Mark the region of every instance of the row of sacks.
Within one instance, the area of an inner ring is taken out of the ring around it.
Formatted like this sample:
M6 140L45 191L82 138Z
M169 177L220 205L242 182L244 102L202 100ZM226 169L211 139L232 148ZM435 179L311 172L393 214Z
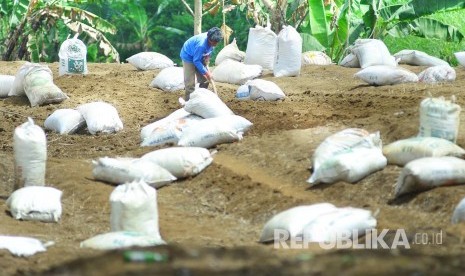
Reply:
M141 146L160 146L166 144L176 144L179 146L199 147L210 148L222 143L228 143L241 140L244 133L248 131L252 125L250 121L234 113L216 94L207 89L199 88L190 94L190 98L187 102L180 98L181 108L173 112L164 118L156 121L145 126L141 129Z
M364 68L353 76L371 85L381 86L384 85L391 85L403 83L411 83L420 82L427 83L450 82L456 80L456 74L455 69L448 65L438 65L427 68L419 73L418 75L407 69L399 66L381 65L375 65Z
M38 63L25 62L18 70L15 76L5 75L0 75L0 85L1 83L0 94L1 97L16 96L26 96L30 103L31 107L44 105L54 103L60 103L69 98L58 86L54 84L53 77L53 73L47 65L42 65Z
M333 243L342 238L346 239L355 240L375 229L377 225L376 215L369 210L351 207L337 207L330 203L325 202L309 205L305 205L294 207L280 212L269 219L263 227L259 241L262 243L274 242L278 246L286 247L288 242L294 243L298 241L306 243Z
M445 139L434 137L415 137L398 140L383 147L379 132L371 133L363 129L349 128L328 136L315 150L311 158L312 168L312 173L307 182L313 186L322 183L333 183L339 181L354 183L375 172L384 169L388 164L404 166L396 184L395 197L408 193L430 189L440 185L457 184L465 184L465 160L460 159L465 157L465 150L454 143Z
M86 103L78 106L74 109L58 109L48 116L44 122L44 128L61 134L73 134L86 127L90 134L105 133L114 133L123 130L123 123L120 118L118 112L114 106L105 102L98 101L96 102Z

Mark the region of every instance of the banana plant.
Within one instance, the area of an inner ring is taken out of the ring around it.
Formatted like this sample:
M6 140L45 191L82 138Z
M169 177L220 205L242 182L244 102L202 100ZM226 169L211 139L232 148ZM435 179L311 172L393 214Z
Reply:
M37 62L40 61L51 61L56 60L56 50L53 57L47 54L48 48L57 48L49 46L62 42L63 38L60 36L66 28L74 32L83 34L98 42L103 51L106 56L110 56L115 61L119 62L119 54L103 33L115 33L116 29L113 25L92 13L88 12L77 7L76 4L82 4L85 0L76 1L66 0L17 0L7 5L2 6L2 10L3 16L8 17L8 33L6 37L0 37L6 45L2 60L22 59L26 59Z
M449 23L434 17L435 14L456 11L465 8L465 0L438 0L433 2L425 0L407 0L403 1L393 0L308 0L309 7L308 26L304 36L304 49L323 49L329 53L333 60L339 60L347 46L351 44L358 38L370 38L401 37L407 35L413 35L430 38L437 38L452 41L460 41L464 35L460 28Z

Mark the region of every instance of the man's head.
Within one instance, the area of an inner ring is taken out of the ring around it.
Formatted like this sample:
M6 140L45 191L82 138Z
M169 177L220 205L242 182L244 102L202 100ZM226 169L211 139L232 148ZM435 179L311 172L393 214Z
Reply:
M218 43L219 42L223 39L223 35L220 28L216 27L214 27L207 31L207 37L209 41L212 45L212 46L216 46Z

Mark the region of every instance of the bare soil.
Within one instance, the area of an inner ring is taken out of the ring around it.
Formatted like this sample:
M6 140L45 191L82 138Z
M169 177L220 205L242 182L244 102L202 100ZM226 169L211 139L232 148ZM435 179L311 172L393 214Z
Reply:
M419 127L419 103L428 95L449 97L456 94L459 105L464 106L465 69L458 66L456 82L432 85L420 83L377 87L369 86L352 77L359 69L344 68L336 65L304 67L300 76L275 78L269 71L262 78L275 82L287 96L284 100L275 102L241 101L235 99L236 85L216 83L220 97L235 113L249 119L254 125L241 142L219 145L213 163L197 176L175 182L158 190L158 202L161 234L168 244L145 250L168 253L168 262L142 264L124 262L121 249L109 252L80 248L80 242L110 230L110 212L109 195L116 187L93 179L91 161L100 157L138 157L158 147L140 147L140 131L143 126L162 118L179 108L178 98L183 96L183 91L168 93L148 86L159 71L138 71L129 64L88 64L89 74L84 76L58 76L58 63L48 64L54 74L54 81L70 98L60 104L30 107L27 97L8 97L0 101L0 145L2 149L0 169L0 235L28 236L56 243L46 251L27 258L13 256L6 250L0 250L0 275L145 275L149 274L212 275L323 275L461 274L465 268L463 261L465 224L452 225L450 221L453 209L465 195L465 186L443 187L393 200L394 186L402 168L390 165L354 184L340 182L308 187L310 158L316 147L329 135L346 128L363 128L371 132L380 131L383 144L416 135ZM73 135L61 135L46 131L48 153L46 183L62 191L63 214L59 224L16 220L9 213L5 203L12 190L14 181L13 134L15 128L31 116L39 126L55 109L70 108L97 100L105 101L115 106L124 124L124 130L115 134L91 135L84 131ZM339 207L350 206L379 211L377 229L391 229L384 240L393 240L395 229L406 229L412 248L382 249L339 249L325 250L317 246L301 249L275 249L272 244L259 244L258 239L265 222L275 214L291 207L328 201ZM14 75L23 62L0 62L0 74ZM415 243L416 233L427 233L430 244ZM461 131L457 144L465 148L465 132ZM421 72L425 67L402 66L416 73ZM432 240L439 232L442 240Z

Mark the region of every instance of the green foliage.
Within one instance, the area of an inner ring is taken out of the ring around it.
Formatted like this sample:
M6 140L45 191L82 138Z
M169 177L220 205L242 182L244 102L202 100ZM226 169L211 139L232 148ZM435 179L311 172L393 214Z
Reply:
M463 51L465 48L465 41L459 42L449 42L437 39L433 39L420 37L416 36L408 35L400 38L396 37L387 37L383 40L386 45L392 54L394 54L402 50L408 49L413 50L419 50L424 52L432 56L435 56L449 62L452 66L456 66L458 63L454 55L455 52Z

